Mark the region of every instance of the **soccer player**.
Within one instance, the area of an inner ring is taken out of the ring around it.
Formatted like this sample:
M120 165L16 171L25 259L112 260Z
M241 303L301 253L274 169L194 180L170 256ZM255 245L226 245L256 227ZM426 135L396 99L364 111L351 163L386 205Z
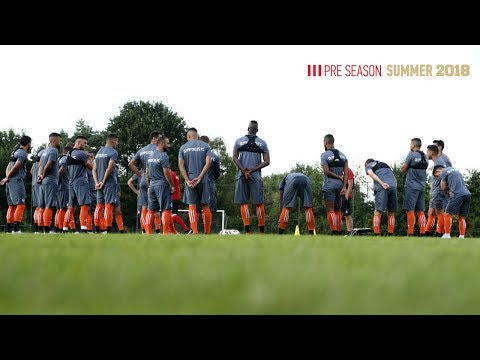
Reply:
M132 191L137 195L137 222L140 218L141 210L142 210L142 206L140 202L140 191L139 189L135 187L134 182L139 180L140 178L136 175L138 174L133 174L127 182L127 184ZM140 221L140 225L141 227L142 233L145 233L144 225L143 221ZM142 171L143 173L143 168Z
M93 166L92 162L88 157L85 149L88 144L88 139L80 134L75 140L74 148L68 152L66 161L69 177L69 200L68 209L64 219L63 230L67 232L71 217L73 217L75 205L78 204L80 207L80 224L82 234L87 232L88 215L90 204L90 196L87 172L87 169L93 170Z
M279 220L279 226L278 233L283 234L288 223L289 219L289 214L292 207L294 207L298 196L303 203L303 204L307 226L309 233L313 235L315 228L315 220L312 208L312 204L313 198L310 178L302 173L291 173L284 177L279 186L280 196L280 201L282 208Z
M444 161L446 163L447 167L452 167L452 164L449 158L446 154L443 153L444 145L444 141L442 140L434 140L433 143L435 145L438 147L438 157Z
M66 213L68 209L69 193L69 178L67 162L66 161L68 152L73 149L74 145L73 143L67 143L63 149L63 154L58 160L58 173L59 177L57 199L57 210L55 218L55 223L58 231L63 233L63 225Z
M406 212L407 218L407 224L408 228L407 232L407 236L414 234L415 220L415 212L417 212L418 222L419 223L420 235L424 235L426 227L425 211L425 196L426 174L426 170L428 166L428 160L426 155L421 151L422 141L418 138L412 138L410 145L410 151L401 167L402 173L406 173L403 208Z
M220 175L221 171L220 164L220 159L218 155L212 150L211 152L212 163L207 174L210 194L210 201L209 206L212 213L217 212L217 206L216 185L216 181ZM210 144L209 137L204 135L200 137L200 140L208 144Z
M33 157L33 164L31 168L30 172L32 176L32 204L33 208L35 208L33 216L34 228L34 233L37 234L41 231L43 232L43 219L38 219L38 212L39 208L38 206L39 192L40 190L38 182L37 184L38 170L39 166L41 157L45 149L41 149L37 154L37 156Z
M184 233L188 235L191 234L192 230L189 230L187 226L184 222L182 218L178 215L178 206L179 208L181 194L180 189L180 183L178 175L171 169L171 175L175 190L172 194L172 200L173 204L172 211L172 215L173 221L177 223L181 226Z
M235 142L233 152L233 160L237 167L235 190L235 203L240 204L240 210L246 234L251 234L249 208L248 204L251 196L256 208L256 212L258 221L259 231L261 234L265 234L265 211L263 193L263 185L261 169L270 164L270 156L267 143L256 135L258 131L258 122L253 120L249 123L247 135L238 138Z
M438 156L437 154L438 161L443 161L446 166L452 167L452 164L450 160L447 155L443 154L444 142L443 140L433 140L433 145L437 146L438 152ZM427 216L426 233L427 234L431 233L434 225L435 225L435 218L436 210L431 201L430 200L429 208ZM443 215L437 218L437 225L436 234L437 236L443 234L444 229L443 226ZM444 198L443 210L444 210L448 201L448 196L447 198L446 193L440 190L440 194L440 196ZM432 177L432 184L437 181L433 175ZM438 180L438 184L436 184L438 187L440 189L440 180ZM428 147L427 152L428 154Z
M448 197L446 192L441 190L440 181L440 177L432 176L431 182L430 199L427 223L425 233L429 235L432 231L436 214L437 218L436 235L440 235L444 233L444 210L448 202ZM439 158L439 149L437 145L429 145L427 148L427 157L434 162L434 167L441 164L443 167L447 167L447 165L443 158Z
M122 213L121 208L121 190L119 173L118 169L118 165L116 165L115 168L115 176L117 180L117 191L116 195L114 212L115 216L115 221L117 225L118 229L120 233L125 233L125 232Z
M459 238L464 238L466 231L466 222L465 218L468 216L471 202L471 194L465 184L463 176L458 170L451 167L446 168L441 165L434 166L434 176L440 177L441 181L441 189L448 192L449 196L449 200L445 210L444 220L445 224L445 231L442 238L451 238L450 234L452 223L452 215L456 215L459 226Z
M59 154L58 150L63 142L60 134L54 132L49 135L49 144L42 154L38 171L37 182L39 185L39 209L38 216L43 219L44 232L46 230L51 226L53 217L53 209L55 209L57 205L57 197L59 176L58 175L58 162ZM50 230L50 234L56 233L55 227L53 225Z
M93 177L93 170L87 169L88 182L89 186L90 205L87 220L88 218L87 225L87 231L97 232L93 229L94 224L94 216L97 205L97 193L95 181ZM100 214L99 225L100 231L106 231L105 219L102 214ZM87 156L92 163L94 165L95 155L91 152L87 152Z
M346 227L349 234L353 229L353 221L351 213L351 203L353 195L354 183L354 174L352 170L348 167L348 175L347 190L350 190L350 197L348 198L344 195L341 196L341 211L345 219ZM340 220L340 231L342 228L342 224Z
M128 164L128 167L140 178L139 187L140 193L139 197L139 201L142 207L140 218L140 222L142 225L143 229L145 225L145 218L147 213L148 201L148 188L146 183L145 170L147 165L147 161L151 154L156 150L157 146L158 138L162 135L157 131L152 131L149 136L150 144L142 148L136 153L132 159ZM137 167L139 163L144 171L142 173ZM156 222L160 223L159 214L157 216Z
M325 152L321 154L320 161L324 174L323 186L322 187L323 196L327 213L327 218L332 235L341 234L341 220L342 216L341 209L341 195L345 195L346 199L350 197L352 189L348 187L348 160L345 155L334 147L334 136L328 133L324 138L324 146Z
M181 146L178 156L178 165L181 173L185 181L184 202L189 204L189 214L190 224L193 234L198 234L198 225L196 217L196 205L201 204L203 213L204 225L204 230L205 234L210 234L211 230L212 215L209 206L210 198L209 193L207 173L211 164L211 150L209 145L199 140L198 131L194 128L190 128L187 132L187 142Z
M393 235L395 226L395 213L397 210L397 182L394 174L391 168L385 163L370 158L365 161L365 171L374 181L375 207L373 221L374 235L380 235L380 229L382 212L387 211L388 221L388 228L387 226L388 235Z
M95 182L95 187L97 191L97 204L94 215L94 224L98 233L100 229L101 216L105 217L106 233L110 233L112 230L113 218L113 213L115 206L115 202L117 195L117 178L115 175L115 168L118 157L118 152L115 150L118 144L118 136L111 132L107 137L106 145L100 148L95 157L95 160L93 164L92 174Z
M29 152L31 148L31 138L25 135L20 138L20 146L12 154L5 178L0 181L0 185L7 185L11 204L7 212L7 216L13 214L13 227L12 234L17 233L15 234L21 233L20 228L20 224L23 218L23 214L26 207L25 203L26 193L24 182L26 174L26 164Z
M174 191L174 184L171 175L169 158L167 154L170 144L169 139L162 135L158 140L157 148L147 160L146 179L149 186L149 203L145 226L147 234L152 234L152 228L154 212L161 211L162 215L163 231L163 235L172 234L173 222L171 212L173 204L171 195Z

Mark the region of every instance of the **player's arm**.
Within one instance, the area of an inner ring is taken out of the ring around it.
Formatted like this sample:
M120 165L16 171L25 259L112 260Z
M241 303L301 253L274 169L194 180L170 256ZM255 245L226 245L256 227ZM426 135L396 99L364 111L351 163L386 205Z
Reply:
M46 164L43 168L43 172L38 175L40 181L40 177L41 177L42 181L44 177L48 175L54 163L54 161L50 160L48 160Z
M408 170L408 165L410 160L408 156L407 156L406 160L404 162L401 167L401 171L402 173L406 173Z
M258 165L250 170L252 171L250 172L254 172L259 170L269 165L270 163L270 158L269 151L267 151L263 153L263 162Z
M171 192L172 194L175 190L175 186L171 175L171 171L169 167L164 167L163 170L165 177L167 181L170 186Z
M348 187L348 161L345 161L343 171L343 176L342 178L343 182L343 186L341 190L341 194L345 196L348 199L352 191L353 190Z
M232 156L234 162L237 167L241 172L245 172L246 171L250 169L248 169L243 167L243 164L240 162L239 157L239 150L234 148Z
M447 182L445 180L441 180L440 187L441 185L441 190L446 191L448 191L449 190Z
M374 173L372 169L369 169L367 172L367 173L373 180L377 182L385 189L391 188L389 184L384 182Z
M282 207L283 201L284 190L285 189L281 188L279 190L279 202L280 210L281 210L283 206Z
M0 183L0 185L3 185L10 180L11 177L20 169L23 164L23 162L19 159L17 159L13 167L9 170L7 165L6 176Z
M354 183L353 179L350 179L349 177L348 182L348 190L350 191L350 195L352 194L353 190L353 181Z
M130 160L128 164L129 169L133 171L140 179L142 175L142 174L138 168L137 169L137 165L139 161L135 157Z
M148 189L149 187L150 179L148 165L147 168L145 170L145 178L147 186Z
M96 187L99 183L97 173L97 167L96 162L93 162L92 174Z
M324 175L344 181L344 176L336 174L337 173L332 172L329 168L328 164L324 164L323 166L322 164L322 170L323 168Z
M61 167L60 165L59 172L59 177L62 177L64 174L66 170L66 165L62 165Z
M101 182L101 183L98 184L100 189L102 187L106 182L111 174L113 173L115 165L115 160L110 160L109 162L103 178Z
M178 163L179 169L182 175L185 180L185 183L190 187L194 187L194 185L193 181L188 178L188 175L186 171L184 159L180 157L178 157Z
M212 162L211 155L207 155L205 159L205 164L200 174L194 179L193 180L195 184L195 185L201 182L201 181L205 175L208 171L210 167Z
M132 176L127 182L128 185L131 190L137 195L139 195L139 190L134 186L133 181L134 181Z

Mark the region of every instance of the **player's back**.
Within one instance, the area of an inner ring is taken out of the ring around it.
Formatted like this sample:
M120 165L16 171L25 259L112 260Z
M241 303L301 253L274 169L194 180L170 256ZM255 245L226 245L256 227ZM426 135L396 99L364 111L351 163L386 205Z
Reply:
M211 150L209 145L202 141L198 140L191 140L186 143L182 145L179 151L179 158L184 159L185 169L190 180L196 178L201 172L206 163L206 157L210 156ZM201 183L204 183L208 181L208 177L204 176Z
M100 183L103 179L109 165L110 161L117 162L118 153L115 149L111 147L105 146L106 147L101 147L95 156L95 161L97 172L97 178ZM115 175L115 171L114 169L107 179L105 184L117 184L117 179Z
M67 154L67 161L66 159L69 174L70 186L88 185L88 180L86 164L88 160L87 154L82 150L74 148Z

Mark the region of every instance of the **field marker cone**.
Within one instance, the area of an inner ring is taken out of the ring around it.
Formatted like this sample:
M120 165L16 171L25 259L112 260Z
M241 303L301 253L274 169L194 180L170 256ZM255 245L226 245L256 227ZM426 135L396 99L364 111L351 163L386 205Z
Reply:
M299 226L297 225L296 224L295 233L294 235L296 236L300 236Z

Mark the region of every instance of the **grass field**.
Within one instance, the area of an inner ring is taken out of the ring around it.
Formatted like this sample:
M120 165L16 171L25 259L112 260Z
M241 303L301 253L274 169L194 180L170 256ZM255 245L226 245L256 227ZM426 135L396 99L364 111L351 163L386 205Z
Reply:
M0 239L0 314L480 314L480 239L467 239L355 237L254 235L250 236L188 236L96 235L65 235L1 234Z

